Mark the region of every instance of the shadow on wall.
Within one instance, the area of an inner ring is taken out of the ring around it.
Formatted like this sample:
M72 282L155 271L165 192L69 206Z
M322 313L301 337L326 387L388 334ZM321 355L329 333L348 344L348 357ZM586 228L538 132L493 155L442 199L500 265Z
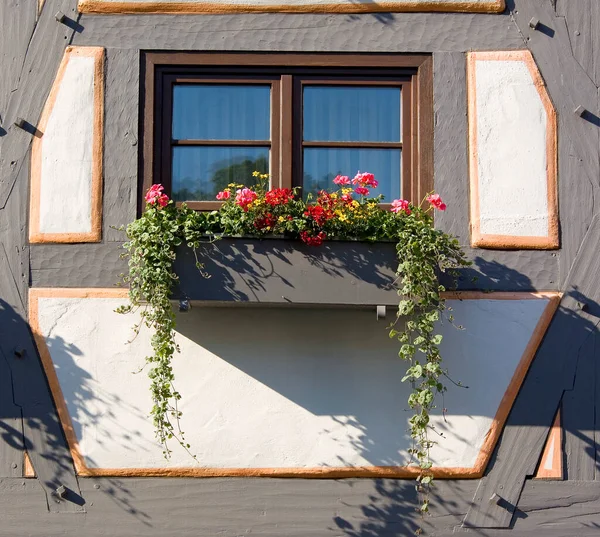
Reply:
M382 289L392 289L397 263L394 243L390 243L388 248L371 246L365 243L344 243L344 249L340 248L338 243L324 244L318 248L303 245L299 242L271 239L249 241L224 239L214 243L201 245L197 251L199 260L204 264L204 269L211 277L207 280L201 277L195 266L194 254L190 248L182 247L178 250L175 270L180 278L178 292L193 299L199 296L205 300L243 301L256 300L267 291L267 283L272 289L274 280L279 280L281 293L291 292L295 286L282 272L288 273L293 265L299 264L303 267L316 267L329 277L340 278L352 277Z
M28 452L38 479L43 479L48 488L55 489L63 483L66 475L73 475L73 461L51 396L46 377L32 340L29 325L8 303L0 298L0 440L18 450ZM79 371L74 358L81 353L78 348L59 337L49 337L47 343L57 368L65 367L78 377L78 389L75 395L76 401L69 401L79 410L71 415L72 424L77 434L80 433L82 418L93 421L99 416L89 410L89 401L99 401L105 396L94 388L85 371ZM134 506L134 497L124 482L109 478L103 480L102 492L109 497L113 503L145 524L149 525L150 516ZM127 441L127 432L119 440L107 435L101 442ZM15 418L23 422L23 429L7 426L7 422L14 422ZM81 506L86 502L83 498L70 495L70 499ZM25 349L14 345L25 341L29 343ZM16 349L24 354L19 358L9 349ZM120 403L116 397L112 402L116 409Z
M600 392L597 388L600 377L600 305L582 294L576 287L567 292L552 321L552 338L564 334L573 345L571 352L552 355L542 363L534 361L529 370L524 386L538 385L537 391L522 389L513 409L520 403L519 412L509 416L510 426L550 426L556 409L561 406L563 435L568 447L563 452L564 479L581 479L580 475L570 475L570 467L594 467L595 479L600 478L600 425L595 416L595 410L600 403ZM376 480L373 492L369 497L369 503L361 506L363 519L359 521L338 516L333 518L336 528L349 537L372 537L412 535L420 518L415 509L417 502L414 487L407 487L407 481ZM447 489L456 483L451 481L443 484L443 494L432 493L431 516L426 516L419 525L427 534L434 529L434 523L439 517L454 515L458 525L466 512L463 503L461 508L464 512L452 512L456 505ZM552 404L549 422L541 423L535 419L535 412L529 413L525 408L540 406L530 398L541 395L541 390L552 383L563 386L562 394ZM514 278L526 289L530 289L530 282L525 275L505 268L505 276ZM524 512L519 510L517 505L510 527L514 528L519 519L529 516ZM584 305L585 317L566 307L567 303ZM490 471L494 466L500 439L486 472ZM486 262L480 262L477 267L485 273Z

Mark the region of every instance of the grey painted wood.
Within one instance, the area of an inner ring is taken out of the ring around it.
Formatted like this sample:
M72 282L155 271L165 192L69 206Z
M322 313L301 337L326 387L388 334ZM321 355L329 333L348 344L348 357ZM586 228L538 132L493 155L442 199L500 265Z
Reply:
M573 54L568 28L572 23L565 17L557 16L550 1L544 0L509 0L507 4L537 63L557 112L559 133L559 204L562 249L560 259L561 287L574 260L593 214L594 196L589 190L596 191L600 181L600 163L598 157L598 150L600 143L598 125L588 119L582 118L572 112L580 105L598 115L599 106L598 89L586 71ZM573 9L569 9L567 16L574 12L583 11L591 20L591 27L598 27L600 23L595 11L585 10L586 2L574 2ZM534 30L529 27L530 18L537 18L544 26L544 31ZM586 50L588 55L598 55L597 49L592 49L582 42L578 49L578 55Z
M2 418L19 417L20 425L14 425L6 441L12 441L15 447L21 446L19 470L22 464L23 448L27 449L39 479L38 483L45 499L38 507L56 512L81 511L79 491L70 456L26 318L29 271L29 249L27 245L27 218L29 171L29 149L31 135L11 126L0 140L0 347L4 365L10 369L13 406L2 402ZM21 29L27 34L27 46L22 49L18 64L23 66L15 79L5 118L10 124L18 115L35 125L57 68L64 48L72 31L54 20L54 14L60 10L71 15L76 3L71 0L48 0L32 36L26 26ZM37 12L37 1L9 2L8 7L16 12L22 11L21 21L34 6ZM61 483L69 489L69 501L59 501L52 493ZM2 57L2 67L5 60L9 57ZM21 356L15 357L15 349ZM8 20L19 20L18 16Z
M569 35L573 56L597 86L599 81L595 78L595 64L598 60L593 53L595 41L600 35L598 30L595 24L594 9L593 5L598 3L594 0L577 0L576 2L565 0L557 0L555 10L557 15L565 18L567 30ZM596 46L600 46L599 42Z
M51 493L62 484L79 496L79 488L74 472L71 456L66 444L45 377L27 322L20 311L23 307L15 284L9 285L6 275L11 273L8 264L0 248L0 272L3 276L0 282L0 350L10 370L12 380L14 403L21 409L23 437L18 438L19 428L14 426L10 438L4 439L16 446L20 444L27 450L46 496L49 509L56 512L82 510L79 506L71 502L62 501L58 503ZM15 355L15 349L21 354L20 358Z
M0 35L0 55L3 71L0 80L0 127L7 128L6 110L12 91L17 88L25 51L35 26L37 11L37 0L17 0L9 2L0 2L0 21L2 21L2 31ZM1 137L5 131L3 130L0 134Z
M538 351L512 409L486 476L481 480L471 507L464 521L466 527L509 527L526 477L533 474L542 451L545 439L564 390L572 388L578 358L581 359L587 339L597 331L600 320L600 266L597 262L597 253L600 249L600 217L596 216L592 222L566 283L566 292ZM489 499L496 493L505 500L500 505ZM579 305L584 302L589 305L585 313Z
M120 537L199 536L260 534L265 536L308 537L408 537L413 535L418 517L414 510L414 487L410 480L370 480L223 479L130 478L81 478L82 492L88 501L86 517L57 517L39 510L42 494L35 480L0 479L0 509L3 535L43 535L47 537L62 537L116 535ZM423 525L427 535L444 536L463 534L492 537L511 535L539 535L554 537L597 535L597 514L600 508L600 483L548 482L530 479L525 485L512 531L483 529L471 530L457 527L467 506L466 500L473 491L477 481L439 481L431 517L425 518Z
M59 11L71 17L76 17L77 0L47 0L27 48L27 54L22 58L23 64L18 87L12 94L3 118L7 134L0 139L0 208L4 207L21 168L32 138L30 133L16 127L13 124L17 117L21 117L35 127L38 121L65 48L74 32L72 28L55 20L55 14Z
M13 382L9 361L16 359L14 351L20 349L13 349L12 354L5 346L0 348L0 477L14 477L22 475L23 467L24 445L21 409L14 401ZM0 242L0 289L6 284L6 280L11 278L11 273L4 247ZM5 322L6 305L0 297L0 325ZM7 282L12 285L12 281Z
M523 42L509 17L502 15L419 13L398 14L328 15L261 14L231 15L152 15L102 15L83 15L80 22L86 30L74 37L74 44L103 45L110 48L216 51L332 51L399 52L464 51L474 48L486 50L523 48Z
M139 78L139 50L109 49L106 51L105 70L105 101L110 104L105 109L104 151L107 156L104 161L104 191L103 202L104 206L103 235L108 242L123 242L124 234L116 229L134 220L136 216L137 198L138 150L140 146L138 142Z
M565 436L564 450L566 478L570 480L587 481L593 481L595 477L596 459L596 449L594 437L595 429L595 406L596 390L595 365L600 353L600 348L595 348L598 344L598 334L591 334L581 349L578 359L574 383L572 389L566 391L563 397L561 417Z
M217 535L235 536L248 534L277 537L327 537L336 536L359 537L393 537L414 535L419 515L415 510L414 483L410 480L378 480L366 479L322 480L239 478L235 479L115 478L81 478L82 493L87 500L85 517L58 517L39 511L39 489L33 480L0 479L0 509L2 524L1 535L22 536L25 520L28 534L55 537L117 535L121 537L163 537L168 536L213 537ZM430 536L433 529L449 531L458 524L467 506L466 500L474 491L475 481L439 481L435 495L448 501L434 501L432 516L424 519L423 525Z
M297 277L301 270L309 270L320 280L341 279L344 275L350 278L349 282L336 281L336 286L346 286L354 293L358 282L351 283L353 271L359 270L369 280L377 279L377 275L368 275L363 257L362 267L344 267L354 254L351 248L337 261L330 256L332 242L322 248L305 248L298 242L286 242L279 249L277 255L287 251L287 259L276 257L276 251L264 251L258 265L254 262L247 263L242 257L234 263L231 259L224 267L223 259L205 260L214 277L209 283L214 288L220 282L227 286L223 290L213 289L211 293L219 295L219 300L253 299L244 274L252 276L255 283L269 284L259 292L263 301L282 301L281 296L291 289L284 282ZM108 242L100 244L63 245L31 245L31 287L114 287L121 279L120 275L127 270L127 261L121 258L122 243ZM518 256L509 252L489 252L473 250L474 264L472 268L464 271L458 289L478 289L512 291L557 290L557 276L556 257L548 252L520 252ZM178 260L178 266L184 269L183 275L190 294L194 294L198 273L188 251L184 259ZM385 278L390 278L393 273L393 253L388 254ZM363 298L365 303L374 303L382 297L380 291L375 295ZM325 266L330 264L329 273L319 275L319 265ZM248 246L252 241L241 241L240 248L248 253ZM216 246L222 250L224 244L234 244L238 241L223 242ZM276 273L269 268L271 263L278 265ZM120 232L114 231L115 238L124 237ZM228 247L226 251L232 256L232 250ZM198 281L199 286L208 282ZM293 266L292 261L301 264Z
M510 535L526 536L533 535L546 537L589 536L598 535L598 513L600 509L600 483L593 482L527 480L510 530L476 529L456 528L453 534L461 535L466 534L481 537L498 537ZM452 535L442 531L440 535Z

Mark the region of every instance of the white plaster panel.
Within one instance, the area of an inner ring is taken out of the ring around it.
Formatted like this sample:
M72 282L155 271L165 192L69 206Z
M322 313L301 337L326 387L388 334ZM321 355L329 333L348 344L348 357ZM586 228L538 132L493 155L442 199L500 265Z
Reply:
M409 464L407 422L410 416L406 402L410 387L401 381L404 365L397 356L398 346L386 336L385 323L376 321L374 311L339 309L258 309L246 307L197 307L178 317L178 341L182 349L174 363L178 390L182 393L183 429L201 466L219 468L282 468L399 465ZM154 439L151 421L147 416L150 404L146 372L135 373L144 365L144 357L151 352L146 331L129 344L134 317L113 313L123 300L102 298L39 298L39 327L46 340L82 452L89 468L193 467L196 463L175 444L172 458L166 461ZM548 300L483 300L450 301L455 321L467 328L463 331L444 321L442 351L453 378L469 388L450 387L442 404L448 409L445 421L439 410L433 421L446 438L432 451L436 467L472 467L510 380Z
M547 155L546 140L547 114L526 63L522 61L476 60L477 169L479 185L480 231L483 235L527 236L544 237L548 235L548 222Z
M94 108L94 84L95 58L71 55L67 64L56 99L42 138L40 181L40 203L39 232L44 233L88 233L92 231L92 187Z

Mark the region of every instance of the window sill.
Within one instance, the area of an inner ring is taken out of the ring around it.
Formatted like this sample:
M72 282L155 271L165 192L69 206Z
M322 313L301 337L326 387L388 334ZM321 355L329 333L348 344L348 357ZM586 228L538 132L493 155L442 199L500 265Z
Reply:
M174 293L175 298L185 298L195 301L240 302L270 304L389 305L397 305L398 298L393 284L397 265L395 243L371 243L340 241L328 241L320 246L309 246L299 241L280 239L227 238L211 243L202 244L197 250L198 260L204 264L204 271L211 276L205 279L197 270L193 251L186 246L179 247L174 268L180 279Z

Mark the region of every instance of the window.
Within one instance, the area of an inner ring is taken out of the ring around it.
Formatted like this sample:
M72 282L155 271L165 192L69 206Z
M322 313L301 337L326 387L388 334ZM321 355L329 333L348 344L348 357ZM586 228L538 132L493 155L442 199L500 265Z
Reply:
M380 184L371 195L383 194L387 202L399 197L418 202L432 187L432 89L430 56L375 55L146 53L144 62L143 113L144 141L142 154L144 191L153 183L162 183L172 198L194 208L210 210L220 206L215 200L216 193L231 182L251 184L253 170L271 174L271 187L301 187L303 194L333 187L332 180L338 173L352 175L360 170L374 173Z

